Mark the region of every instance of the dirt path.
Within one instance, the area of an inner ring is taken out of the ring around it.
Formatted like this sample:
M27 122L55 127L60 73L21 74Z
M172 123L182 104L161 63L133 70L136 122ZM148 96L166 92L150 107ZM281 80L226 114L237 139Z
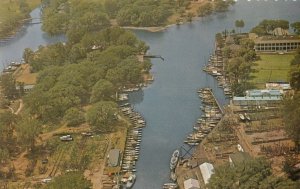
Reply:
M18 107L17 111L13 114L18 115L23 108L24 106L23 100L21 99L19 99L20 104L19 105L19 109Z
M100 166L96 167L92 170L86 170L84 174L87 179L91 181L93 185L93 189L102 189L103 187L103 181L105 180L109 180L108 175L104 175L104 171L107 159L107 154L108 156L109 151L111 148L111 136L110 134L107 138L106 136L106 140L108 144L107 150L105 154L104 159L99 165Z

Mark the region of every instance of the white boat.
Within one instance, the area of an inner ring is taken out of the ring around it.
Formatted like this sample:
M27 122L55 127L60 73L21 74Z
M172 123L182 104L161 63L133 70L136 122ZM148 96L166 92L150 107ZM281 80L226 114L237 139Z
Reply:
M245 120L245 118L243 114L239 114L239 118L243 121Z
M244 115L247 120L250 121L251 121L251 120L250 116L246 113Z
M178 157L173 157L173 155L170 161L170 168L171 170L175 169L176 166L178 162Z
M136 175L135 174L131 174L133 175L130 175L126 183L126 188L128 189L132 188L134 184L136 179Z
M178 185L175 183L165 183L163 186L164 189L174 189L178 188Z
M174 151L172 155L174 157L179 157L180 151L178 149Z

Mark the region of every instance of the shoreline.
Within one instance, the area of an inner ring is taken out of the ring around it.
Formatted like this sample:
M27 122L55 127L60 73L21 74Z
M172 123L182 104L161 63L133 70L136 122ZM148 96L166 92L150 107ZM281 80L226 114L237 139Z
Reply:
M121 28L133 30L140 30L152 32L159 32L163 31L172 26L176 24L169 24L171 25L163 26L158 26L148 27L144 27L128 26L120 26Z

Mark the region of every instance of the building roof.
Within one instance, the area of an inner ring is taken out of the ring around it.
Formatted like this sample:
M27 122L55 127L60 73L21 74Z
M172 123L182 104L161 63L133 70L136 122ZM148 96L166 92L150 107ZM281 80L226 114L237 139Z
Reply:
M119 162L120 150L118 149L113 149L109 151L108 160L109 165L113 167L118 166Z
M35 85L24 85L24 90L29 90L33 89ZM19 84L18 86L17 84L16 89L19 90L20 88Z
M233 99L233 101L279 101L283 99L279 96L265 96L251 97L247 96L243 97L238 97L234 96Z
M253 97L268 96L281 96L283 93L283 91L275 89L270 89L270 90L268 89L260 90L254 89L256 90L247 90L246 92L246 96Z
M278 36L289 35L289 34L288 30L283 29L279 27L275 28L272 32L272 34Z
M251 159L251 157L248 153L239 151L240 152L238 152L234 154L229 155L229 158L232 160L233 164L234 164L246 161L250 159Z
M206 162L204 163L199 166L203 179L205 184L208 184L209 182L209 180L212 175L213 173L214 175L214 168L212 164Z
M199 181L195 179L190 178L190 179L184 181L184 189L200 189Z
M255 38L254 41L256 44L259 43L275 43L282 42L280 43L288 42L286 43L295 42L300 42L300 38L298 36L294 35L286 35L282 36L266 35L268 36L263 36Z
M287 90L291 89L290 83L286 82L270 82L266 83L266 88L269 89L276 89L283 90Z

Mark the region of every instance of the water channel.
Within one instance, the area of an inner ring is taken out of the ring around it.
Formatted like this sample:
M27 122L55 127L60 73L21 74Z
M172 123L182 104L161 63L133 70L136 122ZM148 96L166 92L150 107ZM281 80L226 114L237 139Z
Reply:
M286 0L276 1L272 0L266 1L253 1L239 0L237 3L229 12L210 16L193 22L178 26L173 26L162 32L153 33L142 31L135 31L138 37L146 42L150 47L150 53L162 55L166 60L152 59L153 67L152 72L155 78L154 83L140 92L131 94L130 101L134 106L146 119L147 125L143 132L141 154L137 166L137 180L134 187L136 189L156 189L161 188L162 184L169 181L169 164L170 156L174 149L179 148L187 134L192 131L192 127L201 113L199 107L201 105L196 93L196 90L201 87L212 87L221 104L226 104L223 92L218 88L216 83L213 78L205 74L202 69L214 47L214 34L225 29L229 30L233 29L235 20L240 19L244 20L245 26L241 31L247 31L264 19L285 19L293 22L300 18L299 12L300 8L300 1ZM29 25L22 29L15 39L6 43L0 43L0 67L2 71L3 64L11 61L20 60L24 48L28 47L35 49L40 45L53 43L66 39L62 36L51 37L41 31L41 24ZM39 10L34 10L32 16L38 16Z

